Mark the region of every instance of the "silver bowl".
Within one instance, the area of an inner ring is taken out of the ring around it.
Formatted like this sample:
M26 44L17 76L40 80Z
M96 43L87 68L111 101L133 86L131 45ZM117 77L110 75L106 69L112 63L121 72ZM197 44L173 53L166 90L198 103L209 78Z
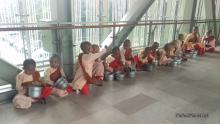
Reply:
M136 71L131 71L128 73L128 77L131 78L135 78L136 76Z
M176 61L172 61L170 64L171 67L176 67L178 64L178 62Z
M159 62L160 61L156 60L153 62L154 67L158 66Z
M192 53L191 56L192 59L195 59L197 57L197 53Z
M68 81L63 77L60 78L56 81L54 85L56 88L64 90L65 89L68 87Z
M182 59L178 59L176 60L177 64L181 64L182 63Z
M115 71L114 74L117 75L123 73L120 71Z
M179 58L176 56L172 59L177 60Z
M42 87L40 86L32 86L28 87L28 96L33 98L37 98L41 97Z
M119 74L117 75L116 76L116 80L120 81L124 80L125 75L123 74Z
M109 73L105 73L105 80L108 81L113 81L114 79L114 74L107 72Z
M145 70L150 72L153 71L154 67L154 65L150 64L149 64L145 66Z

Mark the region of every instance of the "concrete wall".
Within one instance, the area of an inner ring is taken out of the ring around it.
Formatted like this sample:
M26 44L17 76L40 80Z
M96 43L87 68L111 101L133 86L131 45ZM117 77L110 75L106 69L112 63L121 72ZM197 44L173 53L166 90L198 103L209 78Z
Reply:
M1 79L8 82L9 84L10 82L15 89L16 80L16 78L15 80L17 74L22 71L20 70L22 69L20 69L13 65L0 58L0 70L1 68L0 75L0 79Z

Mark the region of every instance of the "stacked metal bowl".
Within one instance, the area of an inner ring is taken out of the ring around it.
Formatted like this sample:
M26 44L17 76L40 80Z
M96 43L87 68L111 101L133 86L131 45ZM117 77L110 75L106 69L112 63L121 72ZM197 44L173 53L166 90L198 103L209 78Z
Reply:
M55 83L54 86L59 89L63 89L63 90L67 88L68 84L68 81L63 77L59 78Z
M35 85L37 86L32 86L28 87L28 96L33 98L37 98L41 97L42 88L43 87L39 86Z

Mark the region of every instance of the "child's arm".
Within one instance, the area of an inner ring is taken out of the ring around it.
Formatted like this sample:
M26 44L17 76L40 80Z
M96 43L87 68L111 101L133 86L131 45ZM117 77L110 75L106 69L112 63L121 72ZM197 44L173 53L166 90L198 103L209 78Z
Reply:
M105 70L109 72L113 72L113 69L110 67L109 66L105 61L103 63Z
M22 91L24 89L22 85L22 79L21 75L17 75L16 78L16 89L18 92L18 93Z
M32 73L33 78L36 79L35 81L39 82L41 86L46 86L46 83L42 80L40 78L40 74L37 70L33 75ZM35 76L36 76L36 77L35 78Z
M184 44L188 43L189 41L192 37L192 35L190 34L188 34L185 39L184 42Z
M140 52L138 56L140 60L142 63L148 63L148 56L144 57L144 55L142 51L141 54Z
M49 68L44 72L44 79L47 84L53 85L53 83L50 79L50 73L51 75Z
M65 73L63 69L64 68L60 68L60 70L62 77L66 77Z
M120 49L121 62L122 61L125 65L126 60L125 55L125 50L124 49Z
M90 59L92 61L94 61L99 58L104 54L106 53L106 49L104 49L98 53L92 54L91 53L91 57L87 58Z

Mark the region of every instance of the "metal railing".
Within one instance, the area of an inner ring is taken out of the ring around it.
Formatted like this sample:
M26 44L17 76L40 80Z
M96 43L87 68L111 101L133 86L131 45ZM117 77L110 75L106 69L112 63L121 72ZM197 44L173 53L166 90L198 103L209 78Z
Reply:
M97 22L77 23L65 23L61 22L49 23L37 23L19 24L21 23L15 24L0 24L0 34L1 32L20 31L41 30L58 30L56 31L63 30L74 30L83 29L106 28L110 28L111 31L117 33L115 30L116 30L116 28L132 26L137 27L141 27L145 28L146 31L144 35L144 43L142 44L135 45L133 49L135 54L138 53L139 49L143 48L147 45L149 45L152 41L151 42L152 37L156 37L151 35L153 33L157 30L159 26L172 26L176 29L173 30L174 34L170 34L174 39L176 34L184 25L188 25L193 23L198 25L199 24L203 24L203 27L207 26L214 22L216 22L217 23L219 28L218 27L217 39L219 39L220 33L220 19L215 20L211 20L207 19L205 20L192 20L194 21L188 20L152 20L133 22L125 22L121 21L117 22L101 22L103 23ZM37 61L37 67L40 71L44 71L45 68L49 66L49 64L48 60L43 60L45 61ZM78 44L81 44L80 43L76 44L74 44L73 48L75 53L76 53L74 57L76 61L77 56L76 56L80 51ZM112 41L114 38L116 34L113 34L113 36ZM206 30L204 27L202 34ZM23 65L19 64L18 66L20 67ZM147 42L145 39L148 39Z
M201 23L207 23L216 22L220 22L220 19L214 20L209 19L205 19L205 20L165 20L151 20L132 22L126 22L122 21L116 22L102 22L104 23L96 22L77 23L67 23L69 22L63 23L34 23L22 24L18 23L10 24L0 24L0 31L17 31L36 30L55 30L70 29L95 28L107 28L120 27L133 26L137 26L156 25L165 25L182 24Z

